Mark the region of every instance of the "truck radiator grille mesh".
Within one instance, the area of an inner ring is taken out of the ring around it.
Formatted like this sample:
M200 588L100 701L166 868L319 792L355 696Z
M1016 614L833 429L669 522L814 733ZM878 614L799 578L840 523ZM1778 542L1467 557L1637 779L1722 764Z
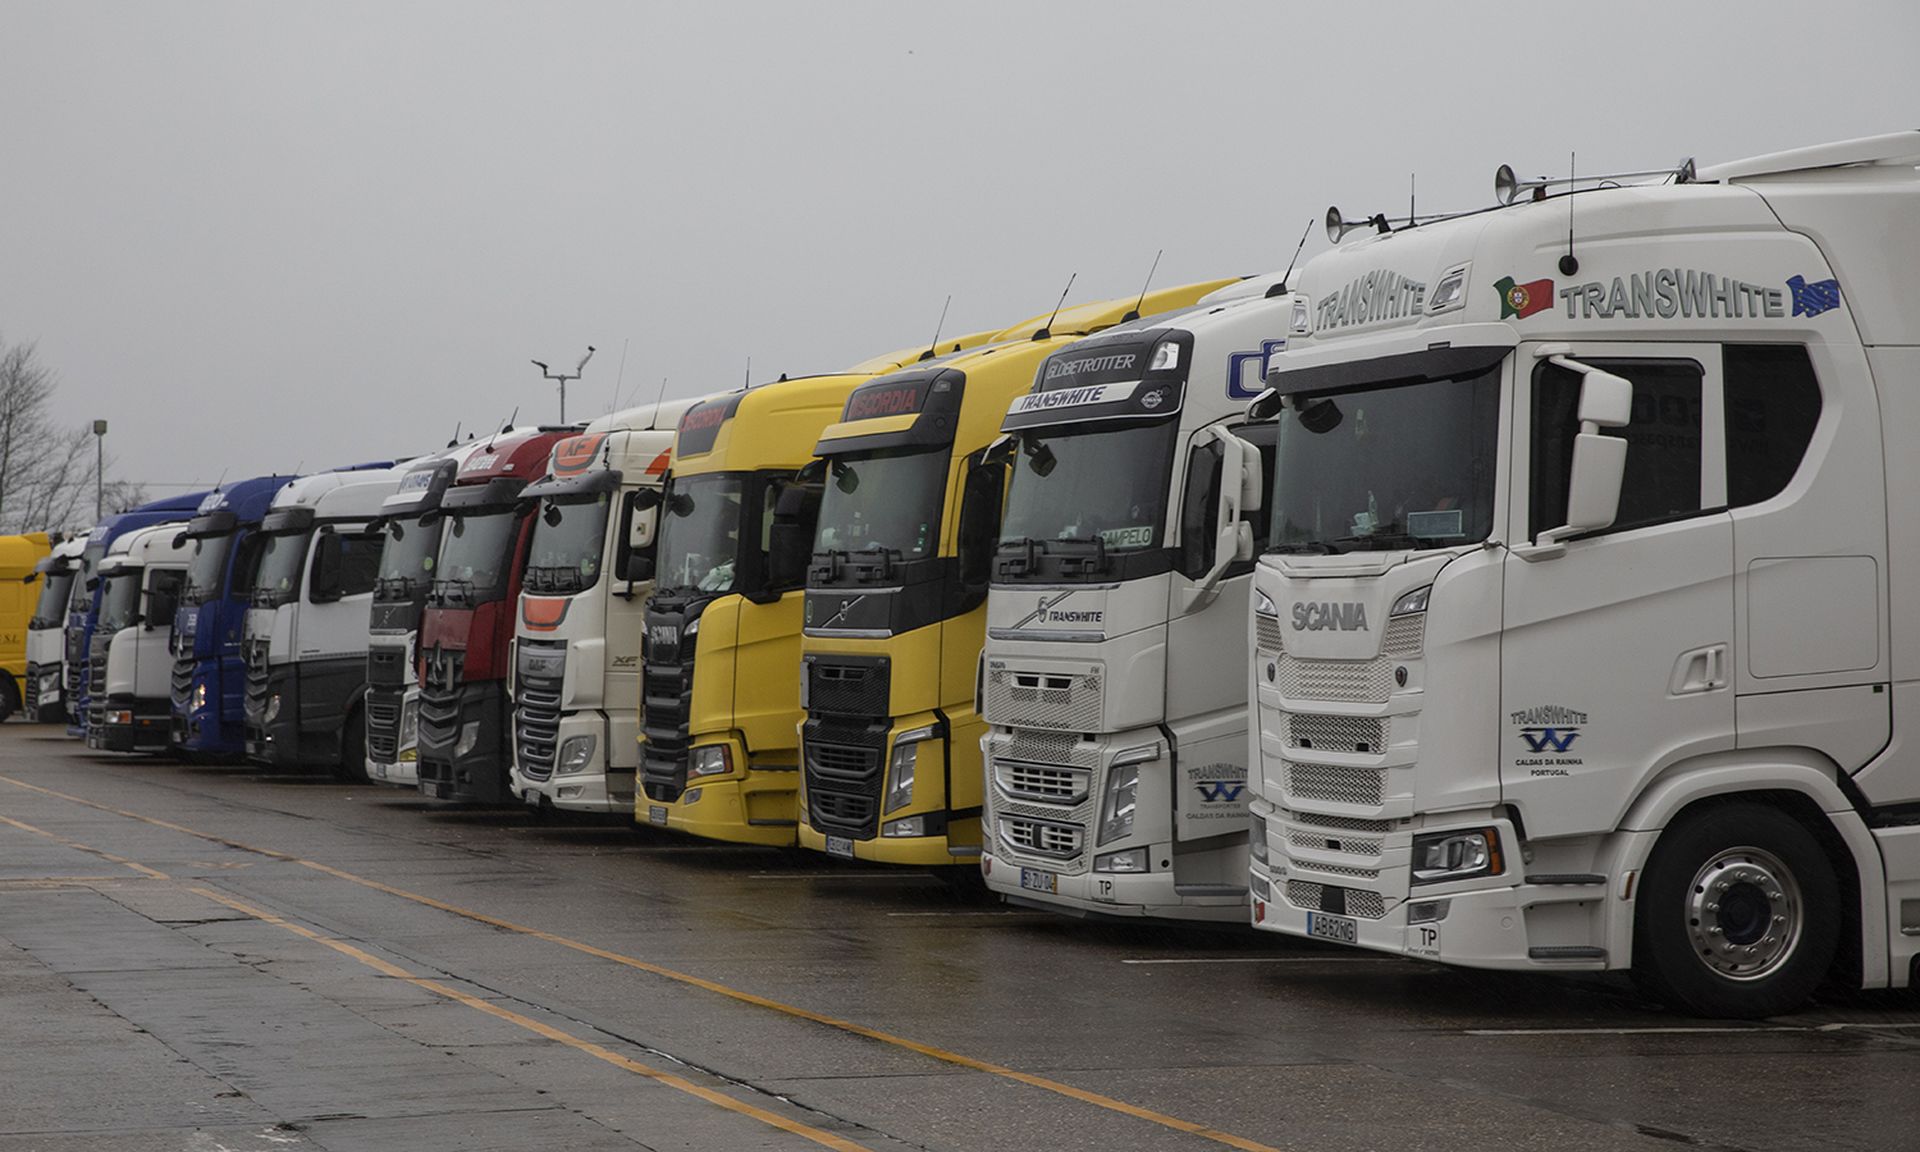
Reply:
M988 673L984 695L985 719L996 725L1042 728L1077 733L1099 730L1102 707L1101 679L1097 674L1083 673L1019 672L1003 668Z
M1084 830L1079 826L1049 821L1007 816L1000 819L998 825L1000 838L1006 845L1020 853L1054 859L1070 859L1080 854Z
M1278 617L1261 613L1254 613L1254 619L1257 648L1276 655L1284 651L1281 628Z
M1378 768L1310 764L1287 761L1285 765L1287 795L1291 798L1377 807L1383 803L1383 771Z
M1354 717L1315 713L1288 713L1288 746L1326 751L1378 753L1386 746L1390 722L1384 717Z
M1344 889L1345 914L1363 919L1382 919L1385 915L1385 898L1378 893L1355 889ZM1314 911L1322 910L1325 886L1311 881L1289 880L1285 887L1285 896L1288 903L1298 908Z
M1091 773L1086 770L994 758L993 764L995 781L1001 792L1010 797L1041 803L1076 804L1089 794Z
M1288 816L1293 823L1320 828L1379 834L1385 834L1391 829L1392 821L1312 813L1290 812Z
M1096 746L1082 744L1077 734L1017 728L1008 738L1003 750L996 741L989 753L1013 760L1065 765L1090 770L1098 767L1099 752Z
M1331 836L1322 832L1295 830L1288 831L1288 842L1291 848L1320 852L1339 852L1370 856L1380 856L1384 841L1380 839L1349 836ZM1308 866L1320 870L1328 870L1324 865L1308 862Z
M855 662L814 656L805 662L804 674L807 678L807 707L809 712L871 718L890 717L890 665L884 661Z
M370 685L364 699L367 753L374 762L389 764L397 761L405 690Z
M1387 658L1404 661L1418 658L1422 655L1424 644L1424 629L1426 613L1418 612L1394 617L1390 619L1383 638L1382 653Z
M1275 684L1283 696L1295 699L1382 703L1387 701L1394 685L1394 660L1386 657L1359 661L1333 660L1306 660L1282 654Z

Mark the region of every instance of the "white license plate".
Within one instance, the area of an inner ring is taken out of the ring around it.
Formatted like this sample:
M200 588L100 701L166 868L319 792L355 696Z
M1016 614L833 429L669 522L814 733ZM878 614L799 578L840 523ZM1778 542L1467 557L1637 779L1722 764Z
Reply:
M825 850L829 854L849 859L854 858L854 850L853 841L849 838L829 835L825 839Z
M648 811L648 818L650 823L661 826L668 825L668 811L665 806L657 805L650 805Z
M1051 894L1057 894L1057 874L1038 869L1021 868L1019 882L1022 889Z
M537 809L540 805L540 794L536 791L530 788L523 791L522 798L527 806Z
M1307 932L1309 936L1350 944L1357 944L1357 921L1348 917L1316 912L1308 912Z

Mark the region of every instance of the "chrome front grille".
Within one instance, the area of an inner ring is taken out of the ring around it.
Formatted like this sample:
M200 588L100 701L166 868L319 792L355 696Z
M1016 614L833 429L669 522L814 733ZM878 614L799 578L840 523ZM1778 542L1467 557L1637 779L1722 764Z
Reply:
M1018 672L1004 667L988 672L983 695L984 716L990 724L1047 729L1075 733L1099 731L1102 712L1102 677L1097 673Z
M388 687L370 685L364 698L366 729L366 747L369 757L377 763L390 764L397 761L404 704L404 689L398 690Z
M993 762L994 779L999 790L1009 797L1041 803L1072 805L1086 798L1090 790L1091 772L1081 769L995 758Z
M1389 719L1381 717L1358 717L1316 713L1289 713L1287 734L1290 747L1339 752L1380 753L1388 739Z
M1363 919L1382 919L1385 915L1385 897L1379 893L1358 889L1344 888L1345 915ZM1325 886L1316 882L1300 880L1289 880L1284 888L1286 901L1295 907L1311 911L1324 911Z
M1083 829L1077 825L1012 816L1002 816L997 825L1000 839L1013 849L1031 855L1057 859L1069 859L1080 854L1084 837Z
M1288 797L1377 808L1383 801L1383 770L1376 767L1359 767L1303 763L1285 761L1286 792Z

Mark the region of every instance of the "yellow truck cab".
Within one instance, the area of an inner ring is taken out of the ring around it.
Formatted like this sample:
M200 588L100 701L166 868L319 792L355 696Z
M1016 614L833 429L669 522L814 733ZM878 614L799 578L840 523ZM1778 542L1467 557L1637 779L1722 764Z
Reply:
M0 720L4 720L20 709L25 696L24 688L27 669L27 635L40 595L38 565L51 554L51 544L45 532L0 537L0 670L6 673L0 683Z
M915 866L942 866L979 858L983 790L980 742L986 731L975 702L991 563L998 540L1007 464L1004 453L991 453L1010 403L1031 389L1036 370L1049 354L1082 337L1140 316L1185 307L1234 280L1218 280L1068 309L1007 329L971 352L909 367L867 382L849 393L839 421L824 430L817 446L822 496L806 583L801 661L803 780L800 845L844 857Z
M934 349L918 348L866 361L843 373L791 379L710 398L687 410L679 422L660 506L656 560L643 637L639 792L635 801L635 821L730 842L789 847L796 843L801 602L819 486L798 481L822 429L839 418L849 393L873 376L916 362ZM984 342L989 332L940 341L938 349L949 354Z

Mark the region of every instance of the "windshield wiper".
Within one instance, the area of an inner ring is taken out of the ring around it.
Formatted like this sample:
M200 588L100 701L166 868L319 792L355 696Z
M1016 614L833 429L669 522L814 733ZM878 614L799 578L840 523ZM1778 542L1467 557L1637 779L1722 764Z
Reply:
M1266 550L1270 553L1289 554L1314 554L1329 555L1338 553L1343 550L1326 541L1315 540L1272 545Z
M1365 535L1356 535L1338 538L1332 544L1349 546L1340 550L1369 550L1376 551L1399 550L1417 550L1422 546L1420 539L1404 532L1377 532Z

